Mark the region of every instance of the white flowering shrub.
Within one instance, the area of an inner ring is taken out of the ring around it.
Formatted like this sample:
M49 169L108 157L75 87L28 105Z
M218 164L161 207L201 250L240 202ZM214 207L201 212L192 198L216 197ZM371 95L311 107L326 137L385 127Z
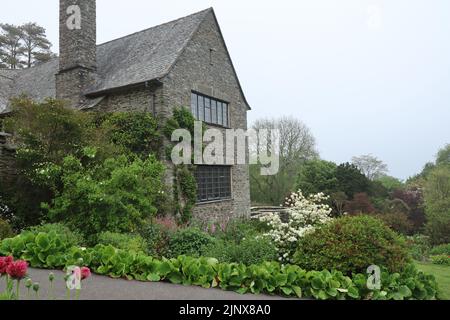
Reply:
M280 262L285 263L293 263L292 257L297 248L298 241L307 233L312 231L319 226L324 224L332 220L331 215L332 210L328 205L323 203L329 198L322 193L312 195L306 198L300 190L296 193L292 193L286 200L287 211L288 215L287 222L283 222L279 214L273 213L267 213L260 217L261 221L267 223L270 228L269 232L264 235L272 239L277 247Z

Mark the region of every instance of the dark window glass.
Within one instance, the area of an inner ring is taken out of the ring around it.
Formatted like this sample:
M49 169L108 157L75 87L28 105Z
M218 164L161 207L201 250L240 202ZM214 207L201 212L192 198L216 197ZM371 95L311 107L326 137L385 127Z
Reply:
M202 96L198 96L198 112L199 112L198 116L198 120L205 121L204 114L205 116L204 103L204 97Z
M198 186L198 201L203 202L227 199L231 198L231 167L223 166L197 166L196 173L196 178Z
M193 115L197 120L198 118L198 105L197 96L193 93L192 92L191 99L191 110Z
M211 122L217 124L218 124L217 117L217 101L213 100L211 100Z
M221 102L217 102L218 122L216 122L220 125L223 125L223 104Z
M194 117L198 120L206 122L206 123L215 124L228 127L230 124L228 117L229 111L229 104L210 97L199 94L193 92L191 99L191 110Z
M211 116L211 99L206 97L205 98L205 122L210 123L212 123Z

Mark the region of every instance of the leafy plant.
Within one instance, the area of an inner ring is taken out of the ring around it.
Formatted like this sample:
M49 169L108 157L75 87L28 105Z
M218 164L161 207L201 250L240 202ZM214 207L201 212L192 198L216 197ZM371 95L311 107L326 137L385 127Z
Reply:
M433 264L441 265L445 265L450 266L450 256L448 255L440 254L442 255L438 255L432 256L430 257Z
M392 272L399 272L408 264L409 258L405 241L393 231L386 226L379 220L368 216L358 216L356 217L346 217L337 219L317 229L312 233L306 235L298 242L298 249L294 257L295 263L304 268L310 270L332 269L341 271L345 274L364 272L371 265L383 266Z
M431 255L445 255L450 256L450 244L444 244L432 248L430 252Z
M217 259L221 262L236 263L241 263L245 265L259 264L265 261L276 261L278 257L275 245L268 239L264 237L252 237L243 239L239 242L219 240L208 246L203 251L203 255L209 257L213 257Z
M138 235L126 234L115 233L109 232L102 232L98 237L98 243L105 245L111 245L116 248L130 251L141 252L147 252L147 245L145 241L142 237Z
M7 221L0 219L0 240L11 237L15 234L14 233L11 227Z
M15 238L2 241L0 248L0 255L13 253L15 257L24 256L32 267L41 267L44 259L48 268L60 268L66 265L79 265L73 261L82 261L83 265L89 265L96 273L117 278L135 279L142 281L166 281L178 284L201 286L205 288L217 287L222 289L235 291L239 293L270 294L320 299L436 299L437 285L433 276L429 276L417 271L413 265L406 266L402 273L389 273L383 270L381 290L367 290L367 275L359 274L349 277L337 271L307 271L295 265L282 265L276 262L266 262L248 266L236 263L219 263L215 258L195 258L186 256L170 259L155 259L142 253L117 249L111 246L100 245L83 250L76 247L68 248L60 243L60 238L53 232L35 235L29 232L25 232Z
M187 255L197 257L201 255L204 248L214 242L214 239L210 235L195 228L186 228L177 231L171 235L169 242L169 247L168 254L172 257L177 257L181 255Z
M82 245L86 242L83 237L79 232L75 232L65 225L61 223L54 223L52 224L44 224L39 226L35 226L28 229L31 232L35 234L55 232L61 239L61 241L69 246L78 246Z
M97 166L93 169L83 167L80 161L73 156L69 156L64 161L61 170L63 185L62 191L58 193L52 203L44 206L48 211L48 215L51 220L57 222L62 221L75 229L80 230L91 242L95 235L104 231L131 233L135 231L139 225L143 223L145 219L157 213L155 204L163 189L163 176L165 168L163 164L151 156L145 161L138 159L130 160L124 156L106 160L102 165Z

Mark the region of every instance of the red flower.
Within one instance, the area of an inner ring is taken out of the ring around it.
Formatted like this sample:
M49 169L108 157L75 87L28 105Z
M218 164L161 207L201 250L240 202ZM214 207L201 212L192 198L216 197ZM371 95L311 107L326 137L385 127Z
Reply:
M16 280L20 280L24 278L26 276L28 267L28 263L25 261L21 260L17 260L17 261L10 263L7 268L6 271L10 277Z
M13 261L13 257L9 256L7 257L0 257L0 275L5 275L7 272L7 268Z
M82 267L81 270L81 279L84 280L90 277L91 276L91 272L89 268L87 267Z

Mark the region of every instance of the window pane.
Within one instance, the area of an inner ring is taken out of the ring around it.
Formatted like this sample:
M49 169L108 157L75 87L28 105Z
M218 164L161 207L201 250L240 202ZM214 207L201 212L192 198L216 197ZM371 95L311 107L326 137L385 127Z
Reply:
M213 100L211 100L211 118L212 116L211 122L215 124L219 123L217 121L217 101Z
M205 96L205 122L211 123L211 102L210 98L206 98Z
M223 125L227 127L229 126L228 111L228 105L224 103L223 104Z
M231 168L223 166L198 166L196 172L196 177L198 185L198 201L203 202L223 199L227 199L231 197Z
M191 110L193 115L195 119L198 119L198 115L197 100L197 95L194 93L192 93L191 96Z
M204 98L202 96L198 96L198 105L199 113L198 120L205 121L204 114Z
M222 125L223 125L223 109L222 104L221 102L217 102L217 107L218 119L217 124Z

